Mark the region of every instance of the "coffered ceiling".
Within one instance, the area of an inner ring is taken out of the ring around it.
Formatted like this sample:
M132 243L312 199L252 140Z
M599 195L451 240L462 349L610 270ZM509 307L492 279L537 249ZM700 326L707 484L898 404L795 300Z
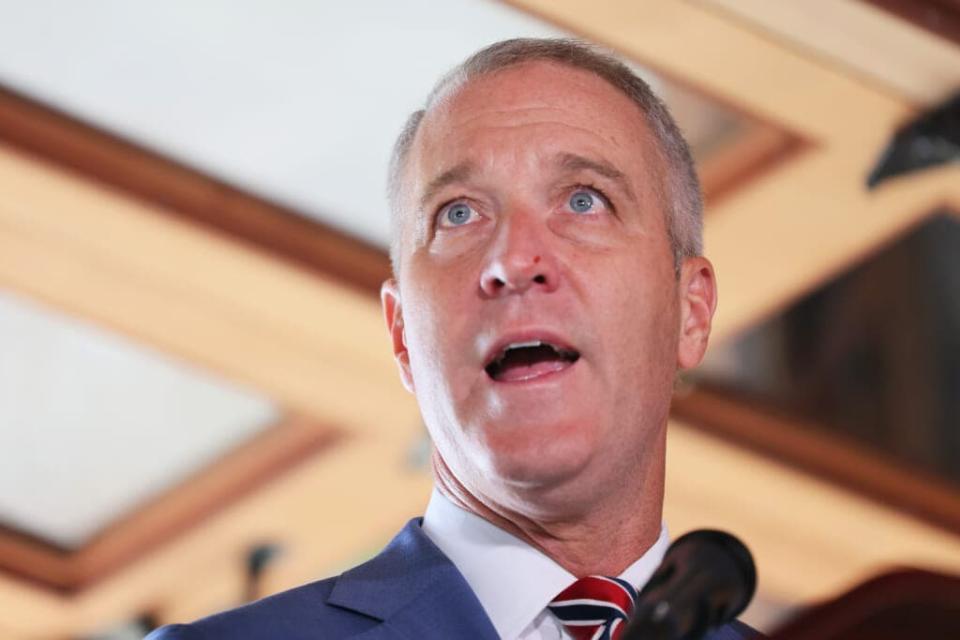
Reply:
M415 405L396 379L374 291L386 272L385 162L393 136L439 74L479 46L509 36L571 34L603 43L631 59L665 94L694 143L708 198L706 241L722 287L714 340L727 342L941 209L960 209L960 175L950 166L865 191L863 178L897 126L959 85L956 45L864 2L650 1L516 0L508 4L462 0L445 3L202 3L8 3L0 29L0 264L0 399L0 456L19 457L0 484L0 603L0 637L57 638L103 629L147 611L161 621L193 618L241 600L243 556L251 545L270 540L286 549L260 585L264 593L335 571L376 550L405 519L421 511L429 492L424 436ZM718 410L699 396L673 426L666 516L675 534L697 526L725 526L747 539L761 563L761 603L771 615L833 592L894 561L960 569L958 532L907 515L746 445L734 434L694 428L690 415Z

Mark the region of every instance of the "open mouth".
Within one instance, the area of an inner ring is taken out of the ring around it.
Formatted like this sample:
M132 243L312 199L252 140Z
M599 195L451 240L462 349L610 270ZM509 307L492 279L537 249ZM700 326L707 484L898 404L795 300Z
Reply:
M580 354L575 350L562 347L540 340L531 340L522 342L508 344L486 365L485 370L492 379L499 382L511 382L528 380L566 369L579 359Z

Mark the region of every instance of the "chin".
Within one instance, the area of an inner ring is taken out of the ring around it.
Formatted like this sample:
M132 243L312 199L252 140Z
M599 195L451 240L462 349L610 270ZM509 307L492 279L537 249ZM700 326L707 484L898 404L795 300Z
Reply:
M565 420L559 423L545 423L513 424L509 429L495 428L487 429L484 446L490 472L501 482L519 489L548 488L576 479L595 457L596 450L595 427L586 422Z

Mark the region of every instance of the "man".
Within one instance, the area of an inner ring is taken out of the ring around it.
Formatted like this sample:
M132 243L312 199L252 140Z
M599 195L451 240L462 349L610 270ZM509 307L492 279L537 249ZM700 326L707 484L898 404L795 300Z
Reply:
M668 542L662 523L666 423L676 372L697 365L705 351L716 301L714 270L701 253L701 198L689 151L670 115L645 84L620 63L581 44L562 40L511 40L481 50L441 81L421 112L414 113L397 143L389 181L395 239L391 250L395 277L383 285L382 302L402 382L417 398L434 443L435 490L423 520L412 520L380 556L350 571L190 625L166 628L153 638L582 638L615 638L623 631L635 589L643 586L661 560ZM608 597L602 619L578 620L571 602ZM751 630L736 623L712 634L714 640L748 638Z

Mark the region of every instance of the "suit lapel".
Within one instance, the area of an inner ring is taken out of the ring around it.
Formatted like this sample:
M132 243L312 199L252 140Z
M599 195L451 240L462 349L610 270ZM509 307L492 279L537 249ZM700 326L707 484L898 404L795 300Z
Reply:
M359 636L357 640L391 640L403 638L446 637L468 637L483 640L497 640L497 634L478 600L458 570L421 530L421 519L413 519L378 556L340 576L328 599L328 604L351 610L384 621L380 625Z

